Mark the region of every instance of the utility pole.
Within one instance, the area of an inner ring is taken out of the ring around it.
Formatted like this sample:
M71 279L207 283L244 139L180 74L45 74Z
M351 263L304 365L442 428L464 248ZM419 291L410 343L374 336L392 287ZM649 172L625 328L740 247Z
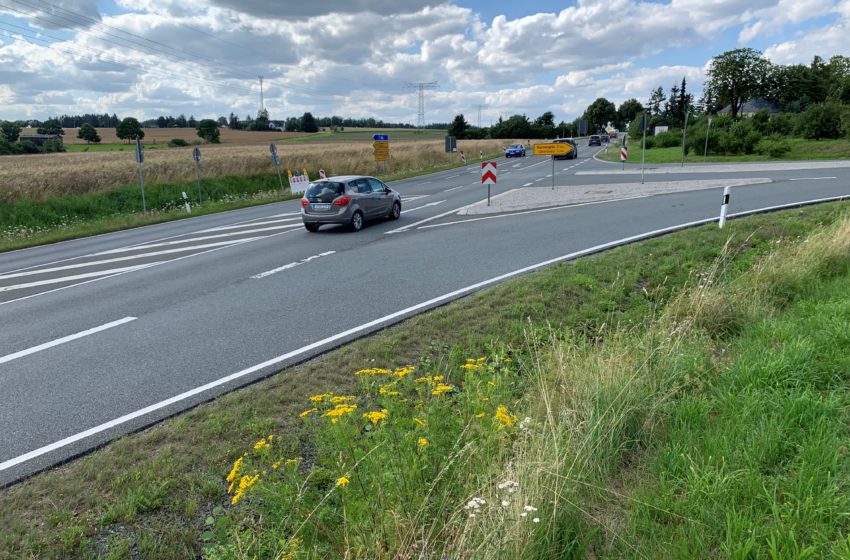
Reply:
M421 131L425 124L424 109L424 89L435 89L439 87L438 82L434 81L435 82L414 82L416 83L406 82L404 87L409 88L414 88L418 90L418 107L417 128Z
M478 128L481 128L481 111L483 107L484 106L480 104L476 106L478 111Z

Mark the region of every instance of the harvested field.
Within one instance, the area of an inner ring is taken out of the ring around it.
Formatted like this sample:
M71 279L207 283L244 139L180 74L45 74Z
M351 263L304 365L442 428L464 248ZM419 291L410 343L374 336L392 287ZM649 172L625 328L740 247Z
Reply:
M12 156L0 158L0 196L8 202L23 200L38 201L53 197L107 191L115 187L134 183L139 179L133 152L86 152ZM320 167L329 175L342 174L376 174L376 166L369 142L351 142L327 144L289 144L279 147L283 167L294 170L306 168L314 177ZM254 145L205 145L201 147L203 177L254 176L275 173L265 141ZM391 145L391 157L381 171L382 176L421 170L459 161L458 154L445 153L443 140L401 142ZM146 184L168 183L195 180L195 170L191 147L146 151L144 168ZM466 140L458 142L458 149L465 151L472 162L481 149L486 155L499 152L508 140Z
M267 132L261 132L225 129L221 129L221 144L236 144L243 145L266 144L289 138L301 136L309 136L309 134L297 132L284 132L271 130ZM144 128L145 136L142 144L164 144L173 139L181 139L191 143L200 140L195 128ZM115 128L96 128L101 140L101 144L123 143L127 141L117 138ZM63 142L67 144L87 144L84 140L77 138L78 129L66 127ZM23 130L21 134L36 134L36 129L28 128Z

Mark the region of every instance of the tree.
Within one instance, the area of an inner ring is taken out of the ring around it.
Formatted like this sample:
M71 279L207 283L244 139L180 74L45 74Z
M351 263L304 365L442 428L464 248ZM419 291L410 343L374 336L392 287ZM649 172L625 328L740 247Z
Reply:
M228 126L228 121L226 117L222 116L220 116L217 121L219 127L223 127Z
M197 135L208 143L213 143L217 144L220 143L220 133L217 121L213 119L203 119L197 123L196 131Z
M466 122L463 114L458 114L454 119L454 120L448 129L448 135L453 136L459 139L465 138L468 127L469 129L469 124Z
M256 119L252 122L251 130L259 131L268 130L269 128L269 115L267 109L261 109L258 113Z
M77 138L84 140L88 143L99 143L101 139L96 130L91 124L85 123L79 128Z
M585 111L583 116L588 122L588 129L589 133L594 134L602 129L607 123L616 121L617 115L616 109L614 103L604 98L597 98Z
M752 98L762 96L766 93L771 71L771 63L763 57L761 52L750 48L743 48L725 52L713 58L708 67L706 87L721 106L729 105L731 117L736 118L742 109L745 102Z
M187 120L184 114L180 114L175 120L175 126L179 128L185 128L189 125L188 124Z
M633 98L625 101L618 107L616 121L618 130L625 130L626 124L632 122L636 116L644 111L644 107L640 102Z
M59 119L54 117L49 119L42 124L42 126L37 128L37 134L54 135L64 136L64 130Z
M661 114L666 98L663 91L663 88L659 86L651 93L647 109L651 115L657 115Z
M14 122L4 121L0 121L0 136L4 137L8 142L12 143L17 141L20 135L22 128L18 123Z
M301 119L301 131L311 133L318 132L318 126L314 117L310 112L305 112Z
M232 112L230 113L229 124L229 128L235 130L241 129L241 124L239 120L238 116Z
M301 127L301 122L299 118L295 117L289 117L285 119L284 130L287 132L296 132L300 131Z
M138 120L132 117L125 117L116 128L116 134L119 139L130 141L137 137L143 139L145 134Z
M534 124L541 127L554 127L554 114L550 111L545 111L539 118L535 119Z

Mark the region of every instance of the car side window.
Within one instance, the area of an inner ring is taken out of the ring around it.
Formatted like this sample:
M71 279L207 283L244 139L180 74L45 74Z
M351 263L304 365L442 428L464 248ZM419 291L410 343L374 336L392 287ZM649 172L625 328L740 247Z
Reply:
M363 179L359 179L354 182L354 190L358 193L363 194L367 194L371 192L371 189L367 181Z
M371 192L376 193L383 193L385 190L385 186L382 182L378 180L373 178L369 178L368 181L371 186Z

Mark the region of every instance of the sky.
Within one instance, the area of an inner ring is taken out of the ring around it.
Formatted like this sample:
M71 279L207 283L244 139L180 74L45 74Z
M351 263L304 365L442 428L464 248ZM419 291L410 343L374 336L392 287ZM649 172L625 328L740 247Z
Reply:
M60 114L107 113L146 119L164 115L209 118L256 115L260 107L260 75L265 106L271 119L281 120L310 111L314 116L371 117L389 122L418 123L419 91L410 84L432 83L436 86L423 91L425 123L448 122L461 113L470 124L487 126L500 118L522 113L533 119L549 110L558 122L575 120L599 96L618 104L633 97L645 104L652 90L660 86L666 91L686 78L689 90L699 98L710 58L734 48L752 47L779 64L808 64L816 54L826 59L837 54L850 55L850 0L600 0L453 1L407 0L0 0L0 119L43 119Z

